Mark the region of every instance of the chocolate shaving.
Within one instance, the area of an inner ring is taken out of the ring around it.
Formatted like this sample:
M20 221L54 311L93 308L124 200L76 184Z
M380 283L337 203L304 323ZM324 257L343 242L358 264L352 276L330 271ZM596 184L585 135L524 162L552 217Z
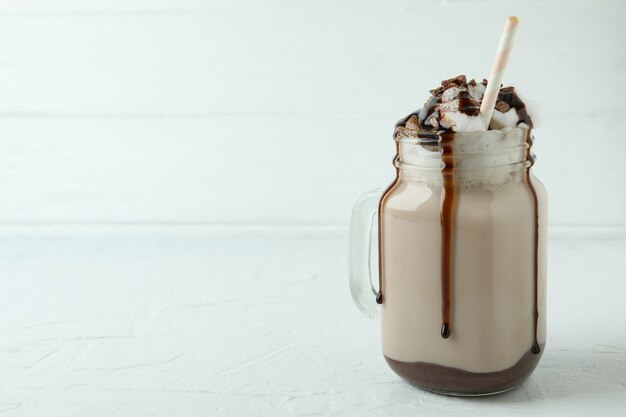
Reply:
M419 123L418 119L416 115L411 115L407 121L406 120L405 127L408 129L419 129Z
M496 110L502 113L505 113L511 108L509 104L503 101L498 101L495 106L494 106Z
M431 95L436 96L441 94L445 91L444 87L441 87L441 86L435 89L431 90L430 91Z
M464 75L459 75L459 76L449 79L445 80L441 82L441 85L444 89L445 90L452 87L458 87L465 86L467 83L466 76Z

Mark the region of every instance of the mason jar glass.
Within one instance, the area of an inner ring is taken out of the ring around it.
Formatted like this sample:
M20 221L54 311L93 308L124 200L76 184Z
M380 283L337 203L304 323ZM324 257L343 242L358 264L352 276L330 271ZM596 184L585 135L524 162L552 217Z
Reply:
M484 395L506 391L520 385L534 370L544 349L546 338L546 293L547 195L544 187L531 171L534 160L530 130L519 127L514 129L469 133L417 134L396 137L397 153L394 162L398 177L384 192L376 191L367 194L355 205L350 228L350 286L355 303L369 317L381 319L382 351L389 366L400 376L423 389L451 395ZM378 285L372 281L373 269L378 269Z

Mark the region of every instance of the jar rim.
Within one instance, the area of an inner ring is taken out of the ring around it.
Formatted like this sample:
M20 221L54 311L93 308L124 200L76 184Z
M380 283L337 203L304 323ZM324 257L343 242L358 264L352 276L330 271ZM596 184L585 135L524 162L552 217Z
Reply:
M498 169L509 170L532 165L535 157L531 150L533 143L529 128L523 127L510 128L477 132L452 132L454 137L450 144L454 166L457 171L472 172ZM404 137L396 139L397 147L397 154L393 164L400 170L411 169L440 171L442 166L442 151L441 140L450 136L444 137L443 133L429 132L418 132L428 134L421 134L417 137Z
M442 137L443 131L434 132L414 130L404 130L401 135L394 135L394 139L397 143L432 146L438 147ZM526 126L518 126L514 128L509 127L499 130L492 130L469 132L451 132L456 138L463 138L465 139L474 137L489 136L493 137L493 140L518 133L523 137L532 129Z

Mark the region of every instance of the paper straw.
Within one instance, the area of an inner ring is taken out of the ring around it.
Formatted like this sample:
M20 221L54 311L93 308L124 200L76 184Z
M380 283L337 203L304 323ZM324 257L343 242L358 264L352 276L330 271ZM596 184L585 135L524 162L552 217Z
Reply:
M480 109L480 114L486 130L488 129L502 82L504 72L509 59L519 19L515 16L510 16L506 21L497 52L494 59L490 75Z

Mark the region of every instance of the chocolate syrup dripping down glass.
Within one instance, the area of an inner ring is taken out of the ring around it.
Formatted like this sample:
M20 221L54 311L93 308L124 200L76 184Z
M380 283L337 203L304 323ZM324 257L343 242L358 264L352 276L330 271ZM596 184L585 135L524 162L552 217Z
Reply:
M532 151L533 140L530 128L526 133L526 144L527 142L526 158L529 163L525 171L525 180L532 198L534 222L533 268L534 280L534 304L533 308L534 328L534 341L531 350L533 354L539 354L541 350L538 341L538 337L537 333L539 312L538 314L538 245L539 237L538 200L536 191L530 179L530 170L536 161Z
M441 284L442 306L442 320L441 337L448 338L451 332L450 326L451 320L451 290L453 270L453 249L454 245L453 234L453 225L455 214L455 195L454 172L454 154L453 149L454 133L450 132L446 132L441 134L439 142L442 162L442 171L443 183L440 204L441 244Z
M393 163L396 168L396 178L383 193L379 202L378 211L378 231L379 235L378 240L379 276L379 290L376 296L376 303L380 305L384 303L383 284L384 286L383 271L383 258L382 253L383 249L383 223L382 218L384 202L388 193L396 184L399 180L400 174L396 163L400 153L400 146L398 141L396 141L396 154L393 160ZM398 123L397 126L401 123L405 123L409 116ZM394 141L396 138L397 130L394 133Z

